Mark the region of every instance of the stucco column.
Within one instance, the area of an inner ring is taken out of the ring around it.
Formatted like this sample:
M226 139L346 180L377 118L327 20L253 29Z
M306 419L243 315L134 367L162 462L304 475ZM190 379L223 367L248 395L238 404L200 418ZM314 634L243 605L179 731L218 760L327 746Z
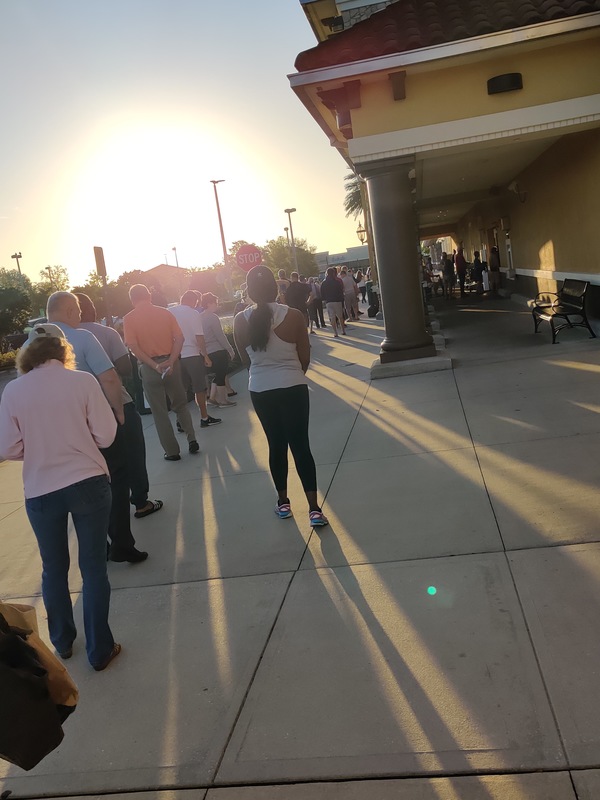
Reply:
M413 158L355 166L366 180L372 221L374 245L377 263L381 302L384 314L385 336L381 346L380 359L383 363L435 356L436 350L432 338L426 331L419 263L419 239L416 218L413 208L409 172L414 166Z

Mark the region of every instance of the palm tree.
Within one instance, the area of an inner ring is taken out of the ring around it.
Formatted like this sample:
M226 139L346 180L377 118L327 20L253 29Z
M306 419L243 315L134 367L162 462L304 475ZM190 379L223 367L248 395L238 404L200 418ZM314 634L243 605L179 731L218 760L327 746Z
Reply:
M344 179L344 184L346 195L344 202L344 207L347 217L352 215L356 219L359 215L363 214L363 205L361 193L361 180L359 176L353 172L349 172Z

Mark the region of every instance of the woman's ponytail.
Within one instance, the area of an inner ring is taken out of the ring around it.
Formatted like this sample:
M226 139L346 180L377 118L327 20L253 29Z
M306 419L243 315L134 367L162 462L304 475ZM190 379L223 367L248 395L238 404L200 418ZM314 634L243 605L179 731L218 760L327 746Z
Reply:
M249 342L253 351L265 351L267 346L271 330L273 315L271 307L266 302L258 302L256 306L252 312L248 321L248 332Z
M271 331L273 312L269 304L275 302L277 295L277 285L270 269L264 265L259 265L251 269L247 276L247 291L249 296L256 304L248 320L248 338L253 351L262 351L266 350Z

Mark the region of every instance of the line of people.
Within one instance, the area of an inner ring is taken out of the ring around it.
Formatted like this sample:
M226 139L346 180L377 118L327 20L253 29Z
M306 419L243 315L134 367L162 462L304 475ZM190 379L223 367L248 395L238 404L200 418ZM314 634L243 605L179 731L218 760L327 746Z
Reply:
M359 297L362 293L363 303L366 297L366 278L360 270L355 275L344 266L339 269L330 266L322 283L316 278L311 277L307 280L296 272L291 272L289 281L284 270L279 270L276 282L277 290L277 302L300 311L303 315L311 333L315 332L315 327L319 329L327 327L324 318L324 305L327 310L334 337L339 338L338 329L346 336L346 320L359 321L363 312L359 310Z
M42 560L42 594L47 613L50 638L60 657L70 659L77 635L68 583L69 562L68 521L70 514L78 541L87 657L94 670L103 671L122 651L109 626L110 585L106 560L134 563L144 562L149 553L137 549L130 524L130 502L138 519L163 509L163 501L150 499L144 437L139 412L121 380L131 376L131 362L127 348L136 356L145 393L167 461L181 460L180 448L168 414L167 398L188 441L189 454L200 452L183 385L182 373L190 378L204 429L221 423L207 412L206 368L216 373L212 402L221 408L232 406L225 382L228 360L234 352L222 330L215 295L202 295L202 315L196 309L198 298L195 292L185 292L178 307L167 309L154 305L148 288L138 284L129 290L133 310L123 318L124 344L116 332L97 323L94 305L87 296L56 291L48 300L48 322L34 327L16 359L20 376L6 386L0 406L0 458L22 461L26 512L35 535ZM254 304L236 315L233 330L238 351L249 372L250 399L268 440L270 470L277 495L275 511L280 520L294 516L288 494L288 449L292 454L307 499L311 529L329 525L318 501L316 468L309 441L309 395L306 374L311 358L305 310L278 303L279 286L269 268L259 265L247 274L247 293ZM345 322L340 300L326 300L332 324ZM342 281L331 273L331 281L344 296Z
M454 289L458 280L460 296L464 298L467 278L470 278L477 294L484 294L484 273L486 274L489 285L489 290L495 295L500 287L500 260L497 246L492 246L490 253L490 259L489 264L481 259L480 251L476 250L473 253L473 262L469 264L464 254L464 248L460 247L450 256L444 251L441 256L441 264L444 298L451 298L454 294Z
M87 295L56 291L47 302L47 323L34 327L16 359L20 377L6 386L0 406L0 458L22 461L26 511L37 541L43 565L42 590L51 641L62 658L71 658L76 632L68 584L69 559L68 519L71 514L79 546L79 565L83 580L84 623L88 660L95 670L103 670L121 651L108 625L110 589L106 561L142 563L149 554L137 548L131 528L130 503L135 507L134 517L140 519L163 509L163 501L150 499L144 436L139 412L122 382L132 376L131 351L137 358L143 387L167 461L180 461L180 449L168 413L168 400L187 439L191 456L200 452L182 380L182 372L191 379L203 429L222 422L206 412L206 368L215 373L213 404L223 408L236 405L226 395L225 376L234 351L224 334L216 312L218 300L213 294L202 296L202 315L196 309L199 299L196 292L186 292L180 305L168 310L152 304L148 288L138 284L130 289L133 310L123 318L125 344L115 330L97 323L95 306Z

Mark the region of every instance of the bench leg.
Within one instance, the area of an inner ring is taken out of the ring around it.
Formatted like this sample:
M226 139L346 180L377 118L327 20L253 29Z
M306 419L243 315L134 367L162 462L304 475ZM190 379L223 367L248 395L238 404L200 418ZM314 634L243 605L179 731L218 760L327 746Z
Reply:
M550 321L550 325L552 332L552 344L553 344L557 343L556 338L557 333L555 328L554 321L553 317Z
M584 318L584 322L587 328L591 334L591 338L597 338L595 333L591 327L589 322L585 316Z
M534 323L534 333L538 332L539 325L541 320L539 318L533 311L532 315Z

